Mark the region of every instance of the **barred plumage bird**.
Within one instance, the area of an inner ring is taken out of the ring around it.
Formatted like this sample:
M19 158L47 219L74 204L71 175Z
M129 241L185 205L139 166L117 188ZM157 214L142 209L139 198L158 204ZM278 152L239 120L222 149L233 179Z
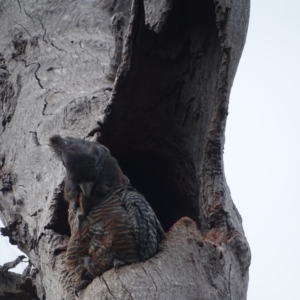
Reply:
M157 253L159 244L164 236L164 232L155 214L149 204L142 195L129 185L129 180L122 172L117 162L110 154L108 149L98 143L69 137L64 139L56 135L50 138L50 145L66 167L65 190L65 197L70 202L69 213L69 222L71 229L71 237L68 245L66 263L69 270L74 270L76 275L75 293L84 288L96 277L113 267L117 268L123 265L146 260L152 257Z
M118 165L116 159L111 156L109 150L101 144L77 138L69 137L63 138L59 135L55 135L50 138L50 146L56 155L62 162L66 169L64 195L66 200L70 202L77 202L81 200L80 204L83 214L87 215L91 205L93 205L92 200L92 196L96 196L98 200L107 194L111 188L125 184L129 182L128 178L124 175ZM83 197L79 196L83 193Z

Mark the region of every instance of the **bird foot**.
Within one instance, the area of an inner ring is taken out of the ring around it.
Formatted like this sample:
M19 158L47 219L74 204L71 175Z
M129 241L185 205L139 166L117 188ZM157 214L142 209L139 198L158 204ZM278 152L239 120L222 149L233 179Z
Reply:
M75 294L78 298L79 297L78 294L78 292L86 288L92 281L93 280L82 280L79 285L75 287Z
M114 269L116 271L122 266L126 265L126 262L117 260L116 258L113 263Z

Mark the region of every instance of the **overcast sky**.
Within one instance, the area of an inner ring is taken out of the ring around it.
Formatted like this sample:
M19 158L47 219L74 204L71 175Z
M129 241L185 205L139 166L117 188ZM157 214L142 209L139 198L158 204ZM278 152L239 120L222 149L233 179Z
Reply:
M252 260L248 293L248 300L290 300L299 299L300 267L300 204L298 191L300 166L300 144L298 140L300 125L299 73L300 67L300 1L292 0L252 0L250 23L246 44L231 93L229 113L227 124L225 151L225 167L226 175L233 199L243 218L244 229L252 250ZM18 250L9 246L8 241L0 237L0 264L17 258Z
M300 60L300 1L286 0L252 0L249 31L246 44L231 93L229 112L227 123L225 150L225 171L233 199L243 218L244 229L252 250L252 263L250 269L250 279L248 291L248 300L290 300L299 299L300 269L300 202L299 198L300 146L299 140L300 118L300 84L299 80Z

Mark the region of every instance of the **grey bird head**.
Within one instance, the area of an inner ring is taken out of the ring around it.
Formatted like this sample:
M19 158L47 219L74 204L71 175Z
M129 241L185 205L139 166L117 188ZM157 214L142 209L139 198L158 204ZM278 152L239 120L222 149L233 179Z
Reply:
M93 197L102 197L111 188L115 186L121 185L126 177L123 175L115 159L110 154L109 150L105 147L98 143L77 138L69 137L63 138L59 135L55 135L50 138L50 146L56 155L62 162L66 169L65 188L65 196L68 201L79 201L80 206L85 216L87 212L87 200L90 204ZM80 192L84 195L79 195Z

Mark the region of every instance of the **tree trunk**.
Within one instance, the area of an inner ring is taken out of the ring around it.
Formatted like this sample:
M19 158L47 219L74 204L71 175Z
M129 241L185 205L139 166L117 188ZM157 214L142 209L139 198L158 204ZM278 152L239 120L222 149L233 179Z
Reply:
M85 137L89 134L109 148L134 186L146 196L167 233L160 252L148 261L105 272L101 278L97 278L80 294L83 299L246 299L250 258L250 250L242 228L242 220L231 198L224 174L223 159L224 135L230 91L245 41L249 15L249 0L236 1L222 0L90 0L56 1L17 0L0 2L0 115L2 122L0 126L0 216L6 227L1 232L28 255L35 268L34 279L40 299L74 299L73 276L65 270L65 246L69 240L70 230L67 221L67 205L63 199L62 184L65 171L59 161L54 159L48 145L49 136L59 133L63 136Z

